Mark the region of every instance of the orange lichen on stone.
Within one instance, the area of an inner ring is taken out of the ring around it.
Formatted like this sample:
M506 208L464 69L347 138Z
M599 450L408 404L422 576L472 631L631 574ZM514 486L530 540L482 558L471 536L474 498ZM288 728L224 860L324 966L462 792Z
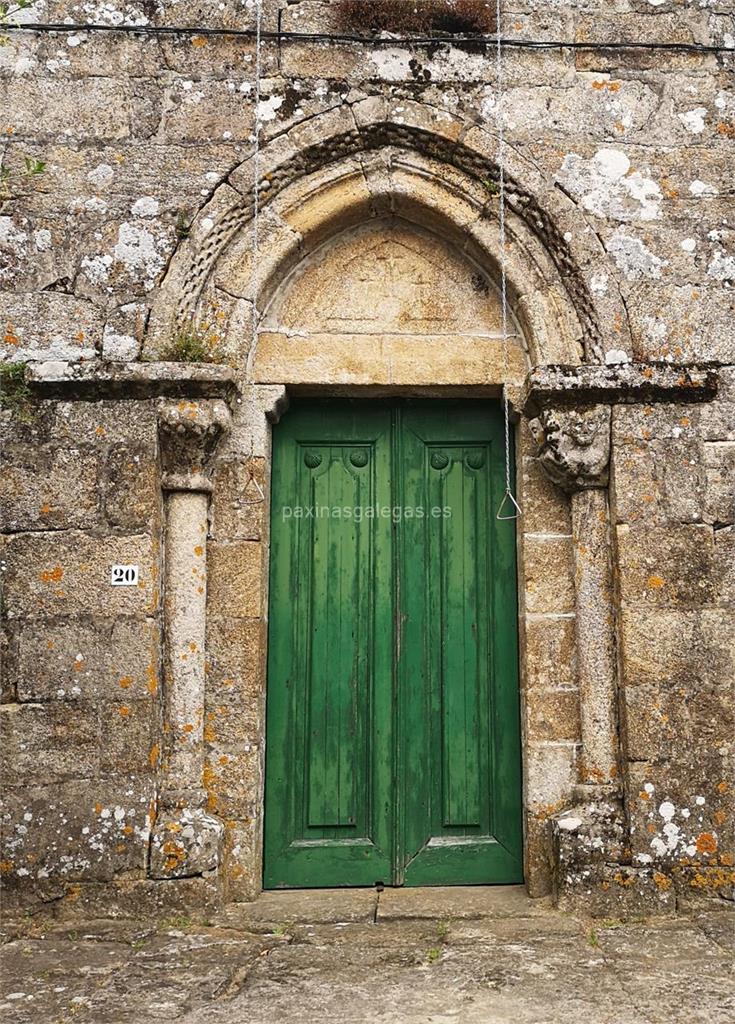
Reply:
M624 875L620 872L617 872L613 877L614 881L619 885L626 888L632 887L635 883L635 878L630 875Z
M5 344L16 346L21 342L18 336L15 332L14 326L11 322L7 323L3 339Z
M95 431L96 435L100 436L104 436L106 432L104 427L100 425L96 427Z
M696 846L697 850L700 854L707 853L712 853L716 852L718 843L716 837L711 833L706 832L699 835L696 841Z
M718 133L729 138L735 139L735 123L718 122L716 129Z
M645 791L640 791L638 795L640 800L647 801L651 800L650 799L650 794Z
M196 48L200 48L204 47L208 45L206 38L201 36L194 36L191 40L191 45Z
M133 833L134 830L132 826L128 824L126 824L123 828L123 830L122 830L125 835L129 835Z
M660 891L667 891L672 885L672 879L657 871L653 873L653 882Z
M96 803L94 808L95 814L99 815L103 809L103 805L99 803Z
M735 856L730 853L722 853L719 858L721 865L732 866L735 862Z
M150 663L147 668L147 686L148 692L152 695L157 692L158 684L154 663Z
M194 547L194 552L197 557L201 557L204 553L204 549L202 545L198 545Z
M48 515L52 510L52 509L50 505L46 503L46 504L42 505L40 511L41 515Z
M189 643L189 648L191 652L195 652L199 649L196 643L192 641L192 642Z
M46 570L40 573L40 581L48 583L50 582L57 583L63 578L64 572L61 566L56 565L52 570Z
M700 873L695 874L690 880L689 884L692 888L703 889L722 889L730 887L735 881L735 872L724 870L719 868L706 874Z
M189 734L193 732L194 731L194 727L192 724L188 723L182 727L182 731L185 733Z
M160 750L158 744L154 744L151 749L149 755L149 762L152 768L155 768L158 762Z
M657 575L650 575L647 582L650 589L659 589L665 586L665 580L661 577Z
M11 872L13 868L13 862L9 860L0 861L0 874L7 874Z
M727 815L725 811L719 810L714 813L713 818L717 825L721 825L726 821Z
M719 793L724 793L728 792L729 788L729 783L725 781L721 781L716 787Z
M133 679L129 676L125 676L120 679L118 685L123 689L127 689L131 687L133 683Z
M118 709L118 713L121 717L125 717L129 716L130 712L130 708L126 706L120 706Z

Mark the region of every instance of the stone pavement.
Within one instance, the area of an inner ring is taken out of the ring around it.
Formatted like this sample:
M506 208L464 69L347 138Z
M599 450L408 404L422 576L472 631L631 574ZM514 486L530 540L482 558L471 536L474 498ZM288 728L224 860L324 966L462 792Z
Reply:
M716 904L687 916L623 924L615 921L586 922L552 910L545 901L530 901L521 887L488 889L367 890L266 893L255 903L233 906L215 921L195 924L182 917L152 924L131 921L41 922L32 918L5 924L0 1019L15 1024L143 1024L167 1019L189 1024L269 1024L307 1021L372 1024L497 1024L671 1024L677 1022L716 1024L735 1021L735 986L732 963L735 915Z

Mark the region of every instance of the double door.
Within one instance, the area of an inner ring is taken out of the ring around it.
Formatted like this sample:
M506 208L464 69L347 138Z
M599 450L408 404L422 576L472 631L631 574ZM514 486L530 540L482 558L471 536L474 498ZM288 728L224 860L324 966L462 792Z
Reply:
M265 888L496 883L522 881L521 795L514 526L494 516L503 494L503 426L499 407L490 401L297 401L274 430L266 747Z

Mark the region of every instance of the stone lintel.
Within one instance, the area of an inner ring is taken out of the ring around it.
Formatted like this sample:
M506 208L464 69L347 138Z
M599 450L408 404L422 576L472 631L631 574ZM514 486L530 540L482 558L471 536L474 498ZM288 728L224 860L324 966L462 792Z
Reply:
M675 366L665 363L622 363L611 365L548 365L534 368L527 377L521 403L524 414L530 418L537 417L545 408L580 408L603 404L689 403L710 401L715 398L718 388L718 369L712 365L693 365Z
M32 391L40 397L70 400L101 399L138 400L155 398L216 399L233 400L238 390L238 375L232 367L213 364L158 362L125 364L97 361L78 363L51 360L27 363L26 380Z

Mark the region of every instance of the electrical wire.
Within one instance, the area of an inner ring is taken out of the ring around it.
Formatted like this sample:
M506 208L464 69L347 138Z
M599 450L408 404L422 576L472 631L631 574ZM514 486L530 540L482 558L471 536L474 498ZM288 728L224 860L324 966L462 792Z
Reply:
M306 33L283 31L188 26L110 25L91 23L29 23L4 25L4 33L23 32L44 33L48 34L90 32L171 37L186 35L201 37L259 38L263 41L294 42L357 43L371 46L422 45L458 45L472 44L494 47L498 44L498 36L478 35L455 35L415 36L389 35L371 36L356 34L324 33L316 32ZM636 50L674 52L701 54L735 54L735 48L722 45L678 42L614 41L583 42L575 40L533 40L512 37L499 39L503 48L542 50L558 49L615 51Z

